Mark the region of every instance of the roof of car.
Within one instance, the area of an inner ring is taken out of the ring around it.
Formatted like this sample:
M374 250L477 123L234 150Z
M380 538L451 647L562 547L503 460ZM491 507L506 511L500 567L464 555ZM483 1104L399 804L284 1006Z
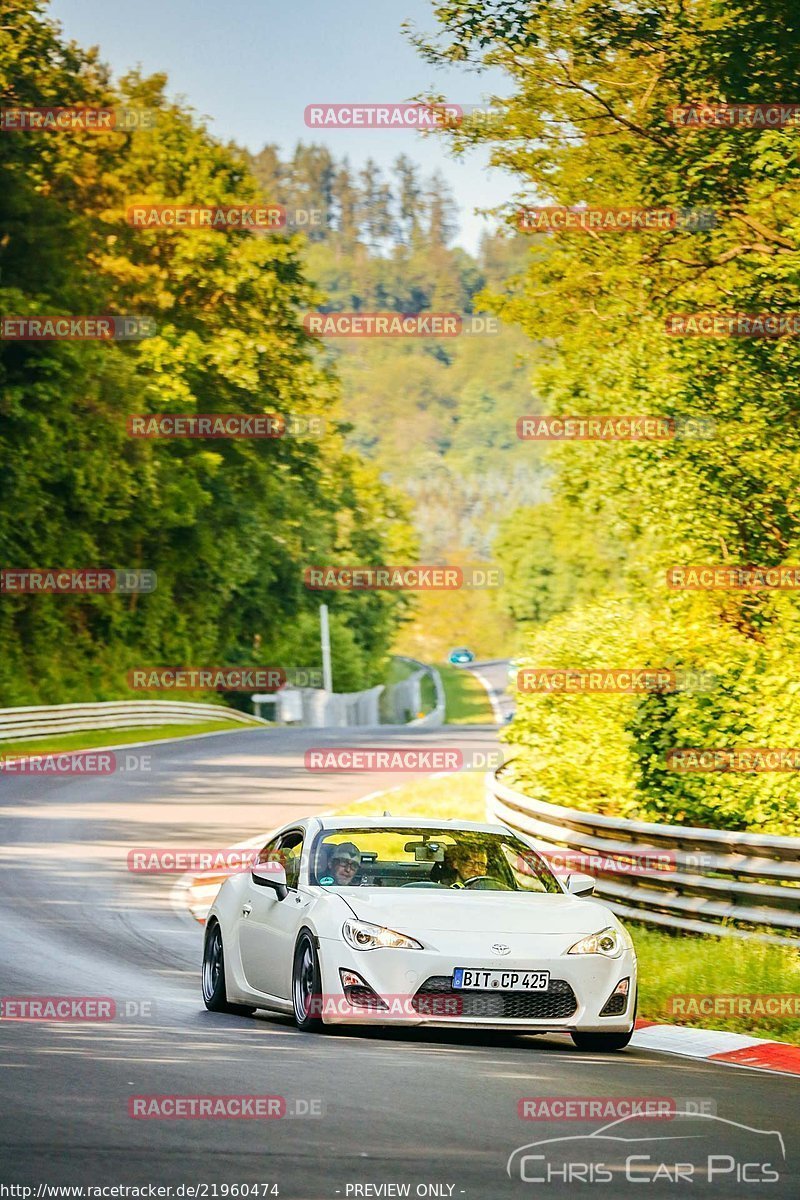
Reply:
M323 829L373 829L422 828L462 830L474 832L486 832L508 834L509 830L501 825L442 818L425 818L409 816L339 816L331 815L317 817Z

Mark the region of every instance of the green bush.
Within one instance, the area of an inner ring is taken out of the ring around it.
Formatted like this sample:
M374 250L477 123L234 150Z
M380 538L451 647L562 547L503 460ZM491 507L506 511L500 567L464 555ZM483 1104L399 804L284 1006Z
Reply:
M529 635L519 664L523 668L662 668L688 672L706 681L701 688L641 694L519 694L515 720L503 734L519 752L511 771L523 789L557 803L587 811L680 824L787 834L800 834L800 789L796 775L787 772L677 771L668 766L667 751L686 748L800 747L800 681L787 681L787 662L796 661L800 652L800 621L790 598L780 597L771 602L775 619L757 641L725 618L724 603L704 595L672 597L658 612L634 600L605 597L555 617Z

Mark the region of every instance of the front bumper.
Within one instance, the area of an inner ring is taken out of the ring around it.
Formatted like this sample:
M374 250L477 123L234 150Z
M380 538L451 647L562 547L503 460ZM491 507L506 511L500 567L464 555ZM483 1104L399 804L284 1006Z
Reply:
M463 947L449 948L446 955L432 948L417 950L381 949L357 952L338 939L320 939L323 998L321 1017L326 1024L357 1024L514 1029L542 1032L628 1032L633 1025L638 965L633 950L625 950L614 960L600 955L569 955L564 952L578 937L514 936L516 954L501 958L475 954L475 938L463 935ZM453 992L448 985L456 966L481 969L524 970L546 970L550 972L549 992ZM355 972L386 1005L383 1009L350 1003L341 983L340 970ZM599 1015L617 986L626 977L630 982L623 1010L607 1016Z

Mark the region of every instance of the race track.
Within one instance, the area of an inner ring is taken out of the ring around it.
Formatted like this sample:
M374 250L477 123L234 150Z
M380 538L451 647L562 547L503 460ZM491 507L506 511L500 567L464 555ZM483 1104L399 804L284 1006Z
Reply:
M210 1014L202 1007L198 974L202 930L173 900L174 876L142 876L127 871L127 851L142 846L228 846L285 822L403 780L374 775L311 775L303 769L303 750L323 743L494 746L495 730L489 726L436 731L369 731L258 730L151 747L152 769L92 779L0 779L0 822L2 849L0 951L3 996L112 996L122 1016L108 1023L1 1022L0 1180L5 1184L162 1185L176 1185L273 1184L289 1200L402 1193L363 1189L367 1185L410 1184L410 1194L481 1198L574 1195L581 1185L524 1183L505 1174L511 1151L535 1139L589 1133L598 1121L521 1121L516 1110L520 1098L533 1096L664 1097L704 1099L727 1121L783 1134L788 1162L779 1162L780 1181L761 1186L729 1179L726 1187L696 1182L693 1195L798 1197L798 1083L782 1075L736 1069L635 1049L608 1058L576 1051L568 1039L443 1031L299 1034L285 1018L260 1015L251 1019ZM307 1100L322 1115L271 1120L133 1120L128 1114L129 1095L231 1095L285 1095L290 1106ZM764 1156L765 1135L735 1129L736 1151L752 1162ZM641 1184L596 1184L597 1195L641 1194ZM675 1196L680 1188L665 1179L646 1186L647 1196ZM730 1144L729 1127L716 1123L711 1150Z

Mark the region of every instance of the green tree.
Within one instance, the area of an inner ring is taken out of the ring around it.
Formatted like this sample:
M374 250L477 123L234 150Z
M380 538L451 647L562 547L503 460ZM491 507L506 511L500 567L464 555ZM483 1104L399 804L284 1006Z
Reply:
M133 132L42 134L14 131L0 141L0 163L6 185L0 193L0 305L4 314L140 314L156 319L157 336L135 343L4 342L0 348L0 404L3 414L1 495L7 517L0 530L0 560L6 566L140 566L157 571L158 587L150 596L3 596L0 605L0 690L4 702L117 697L125 692L125 669L137 663L235 663L243 647L268 647L280 663L292 639L281 634L316 611L318 600L301 582L304 565L341 560L384 562L398 543L414 554L401 500L344 445L335 380L299 318L318 301L303 272L299 240L233 230L135 229L125 220L126 207L137 200L225 205L256 202L261 190L240 152L213 139L191 113L166 99L164 78L131 75L114 85L94 54L65 43L37 4L11 0L0 35L3 94L15 105L73 102L108 107L123 104L152 111L156 125ZM325 439L141 441L126 436L127 415L149 413L282 412L326 421ZM377 683L403 606L396 596L332 598L337 629L359 649L352 662L353 683Z
M394 172L397 182L397 205L398 213L397 222L398 238L403 245L410 247L416 245L419 237L421 225L421 212L423 192L417 165L405 155L401 153L395 161Z
M494 309L521 326L542 349L535 383L546 411L562 415L647 414L712 422L713 435L704 441L680 435L667 442L561 444L549 455L562 570L575 579L575 606L531 636L531 655L556 646L578 666L598 663L597 626L614 603L630 604L629 641L610 639L605 653L633 656L648 651L688 662L708 653L723 683L716 701L676 699L616 697L623 723L603 727L603 697L584 698L563 723L549 723L550 700L525 699L510 735L523 749L520 769L532 780L544 756L581 763L567 785L602 807L597 766L585 752L597 733L616 765L607 778L617 782L632 807L677 819L774 826L779 797L791 826L798 808L798 783L757 777L732 806L712 779L674 779L668 788L657 760L673 737L693 737L695 744L793 745L800 734L800 711L787 667L779 700L771 671L746 670L747 694L727 682L740 663L789 663L794 648L793 610L766 594L710 594L698 600L668 593L664 570L673 563L713 561L770 565L798 561L800 545L796 480L800 450L794 381L800 365L796 338L670 338L664 328L670 314L702 311L787 313L795 310L800 243L798 127L681 129L669 117L674 106L696 101L762 104L794 95L800 51L800 24L796 8L786 2L719 5L710 0L603 6L454 1L435 7L442 31L437 39L416 39L432 61L500 67L510 79L509 97L494 102L494 121L469 120L449 134L458 149L486 143L494 164L512 172L520 183L507 222L524 203L611 208L656 206L713 213L714 221L625 234L567 232L530 235L528 269L491 300ZM613 575L616 597L586 601L567 528L582 547L586 538L623 549ZM561 789L567 772L552 770L547 784ZM504 553L526 553L509 531Z

